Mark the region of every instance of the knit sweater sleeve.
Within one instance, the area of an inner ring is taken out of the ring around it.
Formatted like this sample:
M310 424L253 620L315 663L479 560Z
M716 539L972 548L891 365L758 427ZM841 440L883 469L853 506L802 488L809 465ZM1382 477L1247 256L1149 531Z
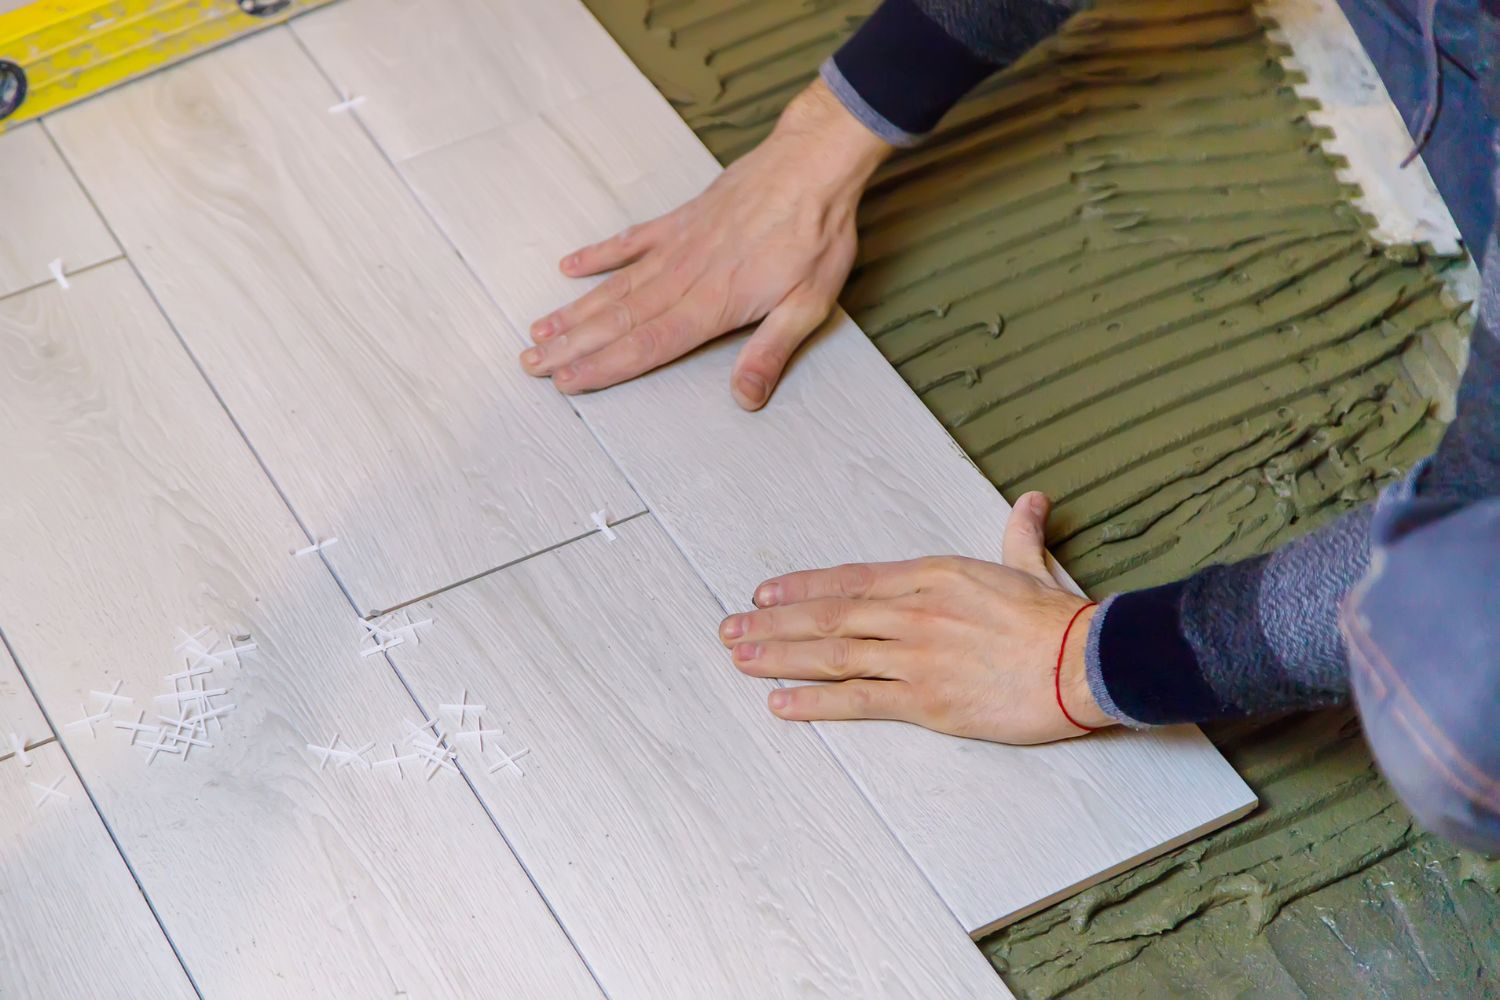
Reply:
M824 63L820 73L834 94L854 116L884 140L898 146L913 145L934 128L945 113L985 77L1011 63L1054 32L1072 11L1078 0L885 0L834 55Z
M1085 656L1091 693L1107 714L1130 725L1166 724L1315 707L1347 700L1349 689L1346 654L1337 619L1339 603L1362 577L1369 563L1371 507L1366 505L1270 554L1231 564L1207 568L1181 581L1142 591L1118 594L1105 601L1091 624Z

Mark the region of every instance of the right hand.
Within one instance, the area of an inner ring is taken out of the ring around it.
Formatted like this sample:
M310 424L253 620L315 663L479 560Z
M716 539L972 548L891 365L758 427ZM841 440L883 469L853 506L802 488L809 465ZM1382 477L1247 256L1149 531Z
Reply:
M731 392L741 406L751 411L765 404L795 349L828 316L851 269L856 251L855 213L864 185L891 148L852 117L819 79L790 105L771 134L754 150L730 166L702 194L672 212L570 254L561 261L562 272L575 278L620 269L584 296L536 321L530 329L535 345L521 354L522 367L535 376L550 376L558 390L570 394L607 387L653 369L722 334L765 319L741 350L731 376Z

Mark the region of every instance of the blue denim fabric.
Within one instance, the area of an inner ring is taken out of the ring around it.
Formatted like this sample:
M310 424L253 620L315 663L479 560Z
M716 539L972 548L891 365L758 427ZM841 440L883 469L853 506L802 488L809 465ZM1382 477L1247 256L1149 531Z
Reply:
M1436 6L1436 40L1440 48L1440 93L1432 94L1423 68L1426 58L1421 21L1423 0L1338 0L1380 74L1391 97L1414 134L1430 100L1437 100L1439 111L1433 131L1421 153L1475 260L1483 260L1495 220L1491 184L1492 159L1486 140L1500 115L1493 91L1487 93L1482 81L1495 71L1500 55L1500 38L1493 16L1485 17L1485 9L1498 7L1494 0L1439 0Z
M1423 499L1418 495L1391 499L1376 513L1372 570L1346 602L1342 622L1347 640L1355 700L1376 760L1399 795L1423 825L1458 844L1486 852L1500 852L1500 625L1500 497L1474 503Z
M1341 622L1348 651L1351 685L1369 743L1383 772L1420 822L1457 843L1485 852L1500 853L1500 340L1484 323L1500 290L1500 259L1492 242L1489 272L1454 419L1436 453L1380 499L1371 521L1371 569L1342 607Z

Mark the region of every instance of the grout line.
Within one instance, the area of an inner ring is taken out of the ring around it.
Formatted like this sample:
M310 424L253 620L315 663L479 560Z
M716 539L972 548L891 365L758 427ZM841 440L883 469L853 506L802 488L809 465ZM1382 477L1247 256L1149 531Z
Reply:
M454 761L460 774L506 846L603 996L609 997L610 993L596 968L544 890L539 880L512 841L485 799L459 761ZM445 242L452 247L479 290L491 304L500 321L510 325L509 317L500 307L468 262L457 249L406 179L404 174L376 139L361 115L358 107L348 112L363 131L373 150L386 164L415 204ZM325 81L337 100L344 99L337 83L309 49L288 21L281 29L286 31L311 65ZM552 551L595 532L591 531L462 581L442 589L447 590L514 565L534 556ZM424 718L428 718L419 699L388 652L381 653ZM642 509L621 521L650 513L637 491L635 499ZM596 443L612 463L615 459L594 436ZM397 610L424 599L419 597L390 610ZM570 399L569 404L580 419L580 415ZM360 611L351 598L350 602L358 615ZM585 420L585 427L594 435Z
M123 256L154 305L253 457L310 544L315 544L319 540L310 530L237 419L201 362L184 337L152 287L126 251ZM105 227L110 236L123 251L125 246L86 185L47 126L46 117L39 120L43 131ZM351 605L355 604L344 582L330 564L323 550L318 550L317 554L329 571L340 590Z
M811 726L817 739L836 767L845 777L914 870L962 934L972 940L963 922L934 884L926 869L919 863L904 840L899 837L887 818L843 760L833 749L819 725L814 722ZM491 290L451 238L446 229L411 185L400 166L381 145L355 108L353 115L374 147L385 160L411 196L459 258L468 272L505 322L515 328L510 315L495 298ZM600 448L620 472L645 510L631 517L650 515L665 530L668 537L694 574L726 616L729 612L668 524L654 514L634 479L595 431L590 421L578 408L574 399L568 396L568 402ZM339 93L339 87L288 22L286 28L309 59L324 77L335 94ZM512 848L528 877L532 878L530 870ZM579 953L592 975L594 969L580 949ZM573 937L559 917L557 921L572 942ZM545 903L551 911L552 903L542 894ZM541 889L533 877L533 883L541 894ZM605 987L595 974L601 990ZM777 681L777 686L785 686L781 681ZM389 653L382 654L389 660Z
M178 947L118 838L98 800L66 746L56 735L57 728L38 694L21 658L17 653L3 627L0 627L0 646L9 654L30 694L54 735L49 742L56 742L80 786L83 790L124 866L130 875L195 995L203 1000L203 993Z
M600 533L596 528L572 537L564 539L528 554L446 585L428 593L405 601L383 610L370 612L363 617L369 620L407 608L422 601L433 598L470 583L514 567ZM643 510L609 523L612 528L652 514L651 510Z
M510 838L460 761L454 761L460 774L506 846L601 993L607 998L610 994L597 970L543 888L540 882ZM414 203L428 219L443 239L452 247L452 243L407 181L404 175L375 138L361 116L357 107L348 112L358 123L376 154L386 163ZM337 84L289 24L283 26L303 55L325 81L338 100L343 98ZM534 556L549 552L578 539L574 538L563 541L541 551L511 562L442 589L447 590L514 565ZM422 718L429 718L410 685L388 652L381 654L422 714ZM481 292L491 303L501 321L509 323L508 317L493 299L468 262L459 254L464 267ZM644 503L637 492L636 501L643 509L630 517L645 515ZM424 599L420 597L390 610L396 610ZM350 602L358 615L358 608L351 599ZM613 461L601 444L601 451Z
M462 263L463 267L502 323L510 329L522 344L526 339L510 314L496 298L487 284L410 182L401 166L380 143L358 110L354 109L352 114L373 148L390 169L413 202ZM600 450L628 482L626 471L604 445L577 405L575 396L563 396L569 406L581 421ZM340 93L337 83L318 61L289 22L285 26L300 49L336 93ZM649 506L631 482L631 489L640 508L632 517L649 511ZM426 151L408 159L493 131L487 128L480 132Z
M126 255L121 251L112 255L66 272L66 276L70 278L86 273L111 263L126 259ZM0 294L1 301L33 291L55 285L55 279L50 277L35 283L23 286ZM98 210L95 205L94 209L97 215Z
M152 300L158 311L171 330L219 404L232 425L289 512L310 543L315 543L316 539L298 513L296 509L262 457L256 449L244 429L228 406L225 400L197 357L188 344L175 323L139 269L127 253L123 255ZM557 912L543 891L538 881L502 828L497 818L492 812L470 777L462 768L461 764L455 763L459 765L459 770L476 801L489 819L514 859L525 875L540 899L571 946L580 961L603 995L608 996L608 992L605 988L597 972L577 941ZM43 130L83 192L118 246L124 246L103 213L89 190L50 132L46 127L45 118L42 122ZM363 617L358 605L345 584L331 564L323 550L318 550L317 554L352 610L358 616ZM417 697L410 684L391 658L389 652L384 652L382 656L418 711L423 713L422 718L427 716L421 702ZM266 33L279 28L288 32L309 61L333 88L332 82L322 68L302 44L301 40L285 25L280 25L273 28L269 28ZM480 577L515 564L533 556L554 549L577 539L570 539L548 548L513 561L495 569L477 575L471 579ZM170 935L166 931L166 927L157 914L157 920L184 969L187 974L187 968ZM384 160L390 165L390 159L384 155L384 151L376 144L375 149ZM150 906L150 900L137 877L137 883ZM201 999L202 994L188 972L189 979ZM422 599L420 597L397 607L403 607ZM111 829L110 836L115 842L118 850L119 844ZM630 517L639 516L647 512L643 509ZM418 200L417 204L422 208L424 214L430 215ZM151 905L152 911L156 915L155 905ZM123 849L120 856L125 857ZM132 867L132 876L136 875ZM101 821L104 815L100 812ZM96 811L98 811L97 803L95 803ZM109 829L107 821L105 829ZM506 319L502 312L501 318ZM360 126L364 128L363 121ZM129 868L128 858L126 863ZM4 633L0 633L2 639ZM357 118L357 108L355 114Z
M55 734L25 746L25 750L29 752L59 741ZM17 755L13 749L0 754L0 763ZM50 718L43 712L44 717L50 726L51 722ZM40 703L38 702L38 708L40 708ZM36 701L34 694L33 701Z

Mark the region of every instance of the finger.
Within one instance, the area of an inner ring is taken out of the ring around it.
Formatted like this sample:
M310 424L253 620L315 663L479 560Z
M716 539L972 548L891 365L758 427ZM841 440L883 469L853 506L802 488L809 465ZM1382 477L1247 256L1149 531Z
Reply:
M659 271L654 255L648 255L611 275L586 293L534 322L530 329L533 341L539 343L567 331L606 307L625 298L651 280Z
M831 300L824 301L811 295L793 293L770 313L748 340L740 352L731 376L731 391L738 404L746 410L757 410L766 403L795 351L828 315L832 306Z
M553 375L554 385L564 393L572 394L607 387L635 377L677 358L723 330L718 329L717 311L702 300L686 299L680 301L662 314L644 322L594 352L556 370Z
M744 642L732 647L734 665L746 675L786 679L836 681L857 678L895 678L893 661L901 655L895 644L876 640L834 638L800 642Z
M597 352L628 334L632 329L658 317L678 299L679 293L671 282L659 280L648 280L636 291L623 299L603 305L575 326L541 341L521 354L521 365L531 375L548 376L565 366Z
M780 688L768 694L768 703L772 712L782 719L801 721L873 719L916 721L918 714L912 687L903 681L859 679L830 684Z
M1050 507L1049 499L1039 491L1022 495L1014 506L1005 529L1002 552L1002 562L1005 566L1022 571L1052 584L1052 579L1046 568L1045 555L1045 526Z
M662 229L662 216L641 224L628 227L605 240L584 247L564 257L560 262L562 272L571 277L584 277L619 267L639 257L654 244Z
M899 562L877 563L853 563L825 569L794 572L764 582L755 590L754 601L758 607L765 608L822 598L871 599L888 599L912 593L917 590L923 577L925 560L910 560Z
M800 641L832 637L886 639L899 638L909 631L909 617L906 611L890 601L858 601L831 598L814 600L729 616L721 623L720 636L728 644L749 641Z

